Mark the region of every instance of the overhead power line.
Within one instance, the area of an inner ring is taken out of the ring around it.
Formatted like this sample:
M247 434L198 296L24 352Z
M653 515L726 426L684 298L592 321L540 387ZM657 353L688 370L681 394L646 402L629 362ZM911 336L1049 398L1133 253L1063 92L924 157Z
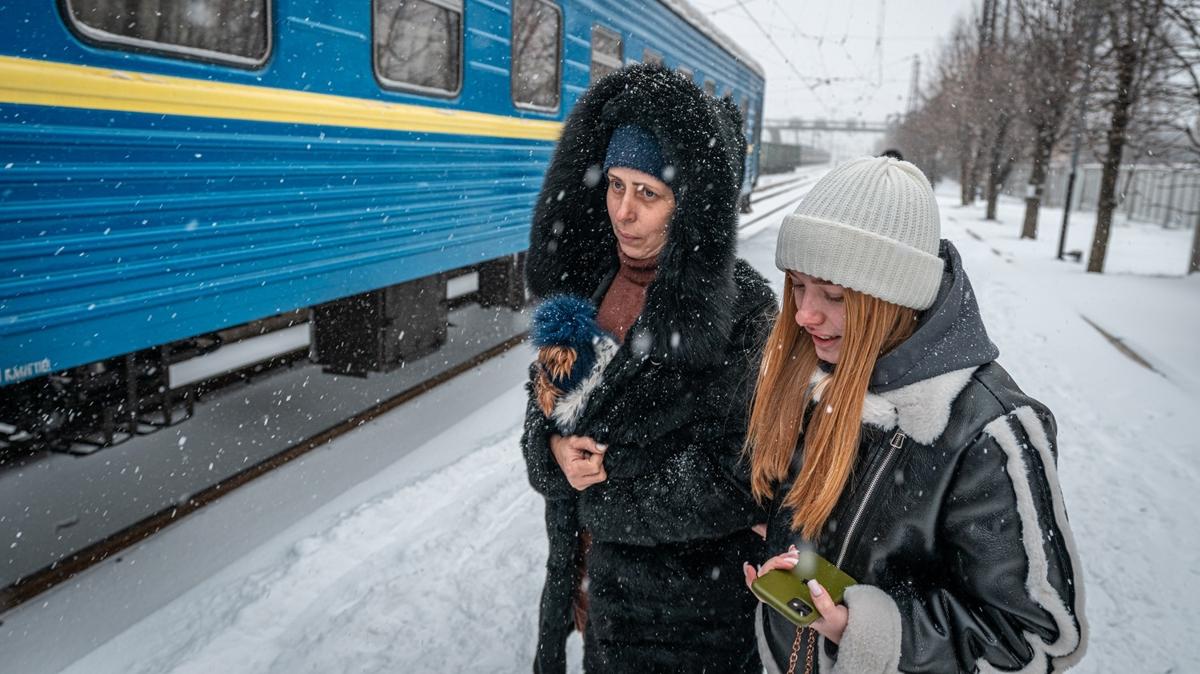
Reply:
M812 84L808 81L809 77L801 73L784 51L778 44L773 37L745 5L745 0L738 0L738 4L746 15L768 42L777 52L788 66L806 85L816 98L827 114L832 115L833 113Z

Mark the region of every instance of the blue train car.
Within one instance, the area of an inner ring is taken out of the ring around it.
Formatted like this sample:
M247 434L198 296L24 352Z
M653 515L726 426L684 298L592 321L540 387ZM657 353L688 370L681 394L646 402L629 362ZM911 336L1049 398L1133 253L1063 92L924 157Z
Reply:
M685 71L715 95L731 95L744 111L749 144L745 193L756 177L764 76L755 62L682 0L636 3L601 0L373 0L200 0L169 2L110 0L32 0L0 4L0 397L5 387L233 326L520 254L527 245L528 218L563 118L591 80L626 62L656 60Z

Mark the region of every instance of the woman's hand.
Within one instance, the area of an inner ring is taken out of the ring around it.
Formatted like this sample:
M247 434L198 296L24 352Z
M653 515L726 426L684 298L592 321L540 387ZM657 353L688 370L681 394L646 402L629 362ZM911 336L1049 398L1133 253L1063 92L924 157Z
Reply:
M571 436L563 437L553 433L548 439L552 453L571 486L580 492L595 484L603 482L608 478L603 466L603 455L608 446L597 443L591 438L579 436Z
M757 568L745 561L743 567L746 585L748 589L758 577L772 570L790 570L796 565L799 553L795 545L791 545L789 550L776 556L771 558L761 566Z
M813 604L822 617L812 623L811 627L835 644L839 644L848 623L848 610L846 606L834 603L825 590L815 579L809 579L808 584Z
M810 626L823 636L838 645L848 623L848 609L843 605L834 603L825 590L815 579L809 579L808 584L813 604L821 616L815 621ZM787 552L773 557L756 570L750 563L744 563L743 569L748 589L758 577L772 570L789 570L795 567L799 560L799 552L793 544Z

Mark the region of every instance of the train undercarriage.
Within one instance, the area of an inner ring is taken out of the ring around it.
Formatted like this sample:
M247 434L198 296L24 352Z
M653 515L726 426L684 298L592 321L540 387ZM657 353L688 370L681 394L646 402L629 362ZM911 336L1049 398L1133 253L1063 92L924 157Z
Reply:
M277 369L309 361L321 365L324 372L355 377L387 372L437 351L446 342L450 311L468 304L519 311L526 302L523 278L524 252L390 286L61 371L0 389L0 466L12 457L44 451L87 454L185 422L209 394L236 383L248 381ZM248 346L252 340L272 343L244 349L246 355L218 358L237 345ZM291 330L290 338L262 339Z

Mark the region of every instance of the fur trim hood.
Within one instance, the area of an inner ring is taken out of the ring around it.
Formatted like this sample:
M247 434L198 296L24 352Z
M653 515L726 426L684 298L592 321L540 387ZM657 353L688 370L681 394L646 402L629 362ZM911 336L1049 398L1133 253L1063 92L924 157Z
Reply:
M741 133L741 115L731 101L718 101L675 72L653 64L635 64L612 73L593 85L572 109L546 175L533 218L526 273L529 289L538 299L561 293L590 298L618 265L617 247L605 203L606 181L601 170L611 133L622 123L634 123L653 133L659 141L666 165L664 177L674 192L676 205L656 277L648 289L642 316L630 334L630 341L642 355L695 368L711 366L722 357L736 318L732 313L739 292L733 275L736 256L737 200L744 168L745 140Z

